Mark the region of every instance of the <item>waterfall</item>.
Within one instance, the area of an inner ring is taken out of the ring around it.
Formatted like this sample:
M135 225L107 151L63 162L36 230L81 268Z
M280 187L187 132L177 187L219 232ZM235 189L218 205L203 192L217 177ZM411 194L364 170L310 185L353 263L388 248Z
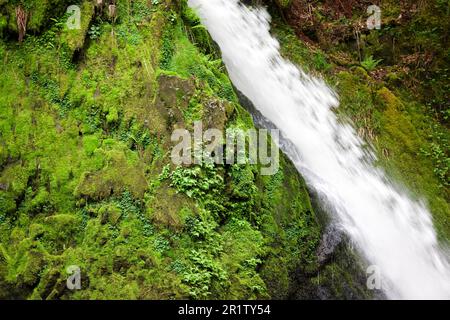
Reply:
M392 182L382 170L374 166L375 156L358 136L351 125L340 123L332 109L338 107L338 97L322 80L307 75L298 67L281 57L277 40L270 35L270 16L264 8L248 8L237 0L189 0L189 5L197 11L203 23L220 47L225 65L234 84L254 105L259 112L280 130L297 156L292 159L298 170L304 177L309 187L316 191L325 205L332 208L332 213L367 263L378 267L383 278L383 289L389 299L450 299L450 267L448 259L439 245L429 212L424 203L412 200L407 192Z

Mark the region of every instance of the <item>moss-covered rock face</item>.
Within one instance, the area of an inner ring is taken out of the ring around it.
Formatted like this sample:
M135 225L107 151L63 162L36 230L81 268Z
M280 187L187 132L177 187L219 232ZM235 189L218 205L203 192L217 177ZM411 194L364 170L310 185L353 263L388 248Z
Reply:
M321 233L303 181L291 163L282 155L279 173L272 176L261 176L258 165L212 165L177 167L170 160L172 130L178 128L192 129L194 121L201 120L210 128L253 128L251 117L240 105L220 58L220 54L199 20L183 1L117 1L112 11L107 0L94 7L91 1L78 1L81 11L81 29L66 29L64 12L68 3L64 1L26 2L16 1L0 1L2 39L0 48L0 298L62 299L162 299L185 298L285 298L297 292L298 276L308 291L307 297L317 297L319 264L316 255ZM30 17L22 44L16 38L15 9L21 5ZM73 291L66 288L69 266L80 267L82 289Z

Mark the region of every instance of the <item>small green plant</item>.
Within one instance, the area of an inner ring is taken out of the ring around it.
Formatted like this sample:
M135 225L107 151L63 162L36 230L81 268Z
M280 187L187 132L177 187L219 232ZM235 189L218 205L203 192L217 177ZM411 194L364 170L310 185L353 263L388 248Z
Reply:
M95 25L92 25L88 32L89 35L91 40L95 40L99 38L100 36L100 27Z
M175 24L177 21L177 14L175 12L171 11L168 17L169 22L173 24Z
M328 63L326 58L324 54L320 52L317 52L314 56L313 61L315 68L321 71L328 71L332 66L332 65Z
M155 239L153 244L156 251L160 252L158 253L163 253L169 250L170 248L170 244L169 240L168 240L162 236L157 236Z
M128 191L124 191L121 196L118 200L118 206L124 213L126 215L129 213L133 213L137 214L139 211L139 205L137 201L133 199L133 198L132 194Z
M372 57L374 56L369 56L371 57L367 57L361 62L361 66L369 72L375 70L378 65L382 62L382 59L376 60Z
M132 15L131 19L134 23L138 23L143 21L151 15L151 11L146 2L147 1L133 1L132 4ZM156 1L152 1L152 4L155 5L154 2ZM157 3L155 4L158 4L158 0Z
M216 171L213 165L207 164L202 167L199 166L191 168L178 167L171 175L171 186L177 189L178 192L185 193L188 197L200 199L209 193L218 192L222 185L223 179Z
M190 267L187 272L184 273L183 278L183 282L189 286L189 295L195 299L203 299L208 298L211 294L211 289L214 287L225 287L226 285L227 273L219 262L212 256L202 249L198 250L193 249L190 253Z
M170 29L171 28L169 28L164 31L162 42L161 54L160 67L162 69L168 70L170 66L171 61L174 54L175 50L173 42L173 35Z
M446 153L439 144L435 143L431 143L429 150L421 149L421 153L426 156L432 159L434 166L434 170L433 168L434 173L439 179L442 185L446 187L450 186L449 172L450 164L450 159Z

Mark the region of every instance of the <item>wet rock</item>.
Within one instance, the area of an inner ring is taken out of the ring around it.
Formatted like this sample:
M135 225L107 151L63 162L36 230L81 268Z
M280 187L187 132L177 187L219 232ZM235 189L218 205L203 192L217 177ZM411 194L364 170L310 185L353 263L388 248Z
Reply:
M335 251L336 249L342 241L344 236L343 231L338 228L335 224L330 224L325 230L322 236L321 242L317 250L318 262L322 265L328 261Z
M225 104L217 100L214 100L207 103L205 107L205 111L204 120L206 123L206 129L210 128L219 130L224 131L227 119L226 112Z
M195 85L192 79L182 79L176 76L162 75L158 79L159 91L156 106L166 123L166 128L170 131L175 128L184 127L184 119L182 111L187 109L189 102L195 91Z

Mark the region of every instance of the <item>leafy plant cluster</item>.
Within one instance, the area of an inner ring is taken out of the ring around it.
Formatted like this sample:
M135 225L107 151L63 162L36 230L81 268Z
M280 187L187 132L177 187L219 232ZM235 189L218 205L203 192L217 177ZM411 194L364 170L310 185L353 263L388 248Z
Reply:
M67 114L69 110L73 109L73 104L65 93L61 98L60 88L58 83L54 80L50 78L46 77L42 75L37 72L33 72L30 78L33 83L41 87L43 92L45 92L45 98L50 102L58 106L59 108L60 115L63 116Z
M440 181L443 186L446 187L450 186L450 158L449 154L450 146L445 134L439 130L436 126L433 131L433 141L427 149L421 148L421 153L432 160L434 167L433 171Z
M1 65L0 85L6 94L0 98L2 138L6 140L7 152L0 143L1 170L0 208L7 214L0 214L0 278L0 296L43 299L174 299L189 298L258 299L287 294L288 288L284 284L299 257L293 254L305 254L301 250L294 252L288 242L303 247L303 241L314 242L307 237L309 225L290 233L288 238L284 232L291 227L283 221L297 219L296 213L309 214L303 207L290 208L291 198L297 198L306 208L307 194L294 169L291 191L280 177L271 182L261 177L255 167L250 165L222 166L206 165L174 168L168 162L167 137L163 116L167 110L157 105L159 68L164 68L171 77L195 79L195 113L188 116L201 118L205 102L227 99L238 109L229 120L253 127L250 116L240 107L218 54L204 53L215 48L202 40L204 28L199 26L195 16L188 17L195 23L186 28L187 14L164 11L169 1L154 0L151 17L147 9L136 2L117 1L120 18L113 25L99 20L94 23L102 29L95 41L82 42L80 56L74 56L75 68L66 68L54 62L61 49L57 33L53 35L55 45L39 45L39 53L1 44L0 48L14 64ZM78 264L88 280L82 290L70 292L60 286L66 279L65 266ZM27 48L27 41L42 41L42 34L27 39L22 48ZM270 198L263 191L272 182ZM134 16L127 20L128 10ZM70 61L74 52L68 51Z
M361 63L361 66L369 72L370 72L376 69L378 65L382 62L382 59L377 59L379 60L374 59L373 56L368 56L370 57L366 57Z
M172 172L170 177L171 181L171 185L179 191L185 193L189 198L202 199L211 194L215 194L216 195L221 193L223 186L223 177L219 175L213 164L205 164L202 166L197 166L190 168L179 167Z

